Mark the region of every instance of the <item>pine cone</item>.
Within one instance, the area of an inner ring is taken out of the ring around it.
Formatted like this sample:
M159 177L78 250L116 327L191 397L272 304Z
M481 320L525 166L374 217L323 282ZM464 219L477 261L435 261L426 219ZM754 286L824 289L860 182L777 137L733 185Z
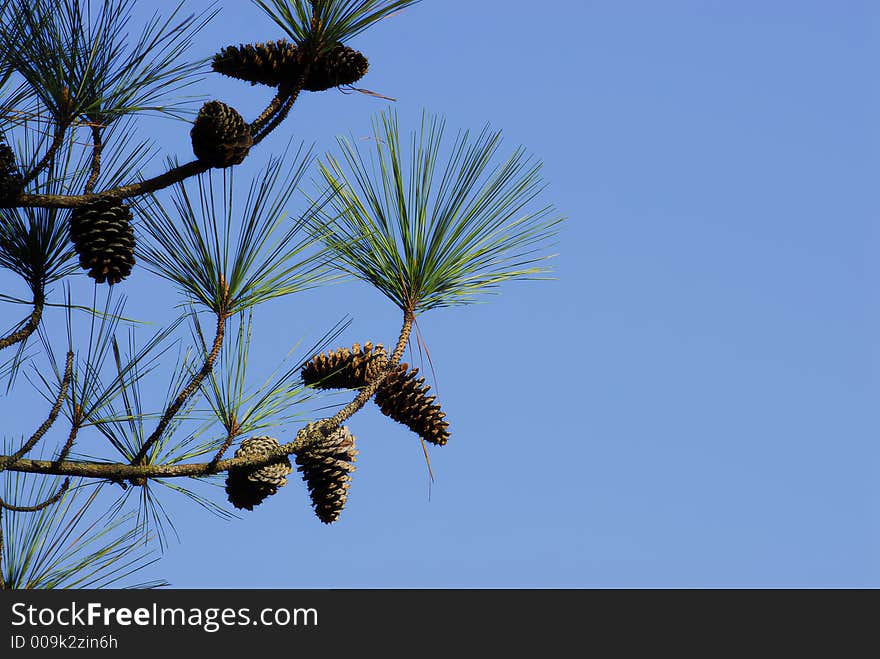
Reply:
M202 106L191 131L191 138L194 153L198 159L213 167L223 168L239 164L245 159L253 142L249 126L235 109L219 101L211 101Z
M18 168L13 150L7 145L0 135L0 201L10 199L18 195L21 191L23 178Z
M80 266L99 283L117 284L131 273L135 260L134 253L135 243L131 209L116 197L102 197L95 201L73 210L70 217L69 234L79 258Z
M295 45L285 40L272 42L225 47L213 58L212 67L214 71L227 76L247 81L253 85L260 84L276 87L295 84L303 72L302 52ZM339 43L329 52L319 58L311 66L303 88L308 91L321 91L341 85L353 84L367 73L369 64L367 59L363 54Z
M308 91L322 91L336 86L353 84L367 73L369 66L367 58L361 53L349 47L339 44L331 51L319 59L311 68L304 89Z
M324 438L300 451L296 457L297 470L302 473L309 490L315 513L323 523L330 524L337 520L347 500L351 479L350 473L356 470L354 463L358 452L355 447L355 438L345 426L335 429L326 435L316 424L310 424L300 432L308 433L321 432Z
M301 374L304 383L320 389L356 389L364 386L381 372L388 364L387 354L382 344L378 344L374 347L371 342L366 342L362 348L359 344L354 344L351 349L341 348L329 353L322 353L313 357L302 369Z
M226 481L226 490L229 500L236 508L252 510L254 506L261 504L266 497L276 494L279 488L287 484L287 477L293 470L288 456L283 457L259 468L234 468L229 470ZM279 445L278 441L271 437L256 437L244 440L235 454L236 458L245 456L250 457L266 456L278 449Z
M273 42L224 47L213 59L212 66L214 71L230 77L247 81L253 85L260 84L276 87L292 79L299 65L298 51L295 45L284 40L279 40Z
M394 368L377 390L374 400L384 415L404 425L430 443L441 446L446 444L450 435L448 431L448 424L439 404L435 404L436 397L426 395L430 389L422 376L417 379L418 369L409 370L409 365L403 363Z

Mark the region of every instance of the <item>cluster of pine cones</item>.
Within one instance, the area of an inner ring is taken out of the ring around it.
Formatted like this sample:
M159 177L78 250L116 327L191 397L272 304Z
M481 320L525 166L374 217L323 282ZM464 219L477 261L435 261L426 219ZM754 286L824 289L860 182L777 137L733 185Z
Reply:
M317 423L306 425L299 433L310 436L308 446L296 454L297 471L301 473L307 485L316 515L322 522L329 524L337 520L347 500L356 455L355 438L345 426L329 430ZM237 508L251 510L288 483L287 478L292 472L291 462L287 456L282 456L261 467L242 467L229 469L226 481L226 490L229 501ZM270 437L255 437L243 441L234 457L267 458L279 448L278 440Z
M343 85L351 85L367 73L369 66L368 60L362 53L341 44L336 45L310 65L306 71L305 50L286 40L226 47L213 57L212 70L224 75L249 82L253 85L261 84L273 87L291 86L297 84L305 71L303 89L314 92L321 91Z
M411 369L405 362L393 368L377 390L374 400L384 415L404 425L428 442L441 446L446 444L450 435L448 429L449 425L435 396L429 395L430 386L425 383L424 377L419 377L417 368ZM342 348L315 356L301 370L302 381L307 385L324 389L357 389L365 386L387 368L389 363L382 344L375 346L368 342L362 347L357 343L350 349Z

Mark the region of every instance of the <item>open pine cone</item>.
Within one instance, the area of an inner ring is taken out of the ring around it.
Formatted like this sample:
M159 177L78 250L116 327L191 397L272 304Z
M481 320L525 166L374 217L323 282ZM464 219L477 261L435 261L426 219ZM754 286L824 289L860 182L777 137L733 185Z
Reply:
M374 345L369 341L362 346L356 343L350 349L344 348L314 356L302 369L301 376L305 384L321 389L356 389L364 386L381 373L388 365L387 352L382 344Z
M404 425L430 443L441 446L446 444L450 435L448 431L449 424L445 419L445 414L441 409L440 405L435 403L436 397L427 395L431 387L426 385L424 377L418 377L418 369L409 370L409 366L404 362L395 367L378 388L374 399L383 414Z
M293 470L288 456L283 457L259 468L240 468L230 469L227 475L226 490L229 500L236 508L252 510L254 506L261 504L267 497L276 494L279 488L287 484L287 477ZM235 453L235 457L259 457L266 456L278 449L279 444L276 439L269 437L254 437L243 441L240 447Z
M351 472L355 471L354 463L358 452L355 447L355 438L345 426L332 430L328 434L321 430L317 424L311 424L300 432L311 433L317 432L322 434L322 439L297 453L296 463L307 485L316 515L325 524L333 523L338 519L347 500L351 479Z

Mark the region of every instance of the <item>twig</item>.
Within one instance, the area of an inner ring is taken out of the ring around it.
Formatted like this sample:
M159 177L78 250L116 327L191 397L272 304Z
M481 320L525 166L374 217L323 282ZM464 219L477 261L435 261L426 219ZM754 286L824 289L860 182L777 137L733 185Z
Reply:
M103 149L103 145L101 131L101 126L92 124L91 128L93 143L91 166L91 173L85 187L85 194L92 194L95 186L100 175L101 167L101 158Z
M32 171L25 176L21 182L21 186L25 186L35 179L44 168L53 160L58 149L63 142L67 127L65 124L58 124L54 132L53 140L46 153Z
M240 433L240 427L236 419L233 417L231 425L226 438L223 444L217 452L209 464L215 466L219 462L234 440Z
M328 427L337 427L363 407L372 397L393 369L400 361L403 355L410 336L415 318L414 313L410 311L405 311L403 324L397 345L385 369L357 395L355 399L326 422Z
M133 460L131 464L143 464L145 458L151 448L161 437L168 425L191 395L198 389L202 382L211 372L224 340L226 315L222 312L217 314L217 322L215 338L210 352L206 357L202 367L190 380L186 386L164 413L157 426Z
M0 350L7 348L25 340L36 330L40 323L44 307L45 300L43 291L39 289L34 292L33 306L33 310L28 319L24 320L24 326L20 329L13 332L0 340Z
M81 420L79 417L81 410L77 409L75 416L74 423L73 423L66 442L55 461L57 463L61 463L66 459L70 452L76 439L78 432L80 428Z
M285 90L279 90L279 91L264 111L249 126L252 135L256 137L257 134L284 105L290 96L289 92Z
M26 443L13 455L9 461L5 460L0 460L0 472L4 471L10 464L14 463L32 450L54 423L66 397L70 381L72 376L73 353L68 351L65 370L58 395L48 417Z
M48 499L38 504L31 506L18 506L5 502L0 496L0 509L4 509L9 511L22 513L37 512L46 508L58 502L69 488L70 482L69 477L66 477L60 488L56 493Z
M8 470L15 472L103 479L113 481L152 478L202 477L224 472L236 468L258 468L276 461L280 457L300 452L317 442L324 440L320 433L300 433L294 441L280 446L277 450L270 453L253 456L244 456L222 460L216 463L160 464L161 465L75 461L60 462L28 459L24 458L9 466Z

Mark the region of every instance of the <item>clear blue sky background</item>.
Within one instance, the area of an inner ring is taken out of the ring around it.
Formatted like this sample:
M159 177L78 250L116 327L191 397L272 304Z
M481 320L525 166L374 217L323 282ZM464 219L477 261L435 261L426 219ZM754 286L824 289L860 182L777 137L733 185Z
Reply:
M514 284L486 305L433 312L419 319L454 435L446 448L432 450L433 487L416 437L370 408L350 421L361 451L349 502L339 523L326 528L311 513L305 486L298 478L254 512L231 522L210 516L181 497L165 497L182 537L149 572L179 587L437 587L880 586L877 434L878 283L878 24L880 5L869 1L585 1L427 0L355 40L372 65L361 85L394 98L403 123L411 127L423 107L446 115L452 127L479 127L487 121L504 131L509 149L521 143L546 162L547 195L565 215L554 282ZM258 311L254 368L268 370L298 338L317 335L347 312L355 319L340 344L371 339L391 343L400 325L397 310L367 285L347 283L267 305ZM304 96L286 127L254 153L252 166L283 147L290 133L326 151L340 132L364 137L383 100L334 92ZM225 1L222 16L197 39L196 51L206 56L226 44L280 38L282 33L248 2ZM201 89L252 116L269 99L269 91L210 75ZM142 270L124 286L140 316L172 314ZM189 157L188 128L173 121L154 124L164 151Z

